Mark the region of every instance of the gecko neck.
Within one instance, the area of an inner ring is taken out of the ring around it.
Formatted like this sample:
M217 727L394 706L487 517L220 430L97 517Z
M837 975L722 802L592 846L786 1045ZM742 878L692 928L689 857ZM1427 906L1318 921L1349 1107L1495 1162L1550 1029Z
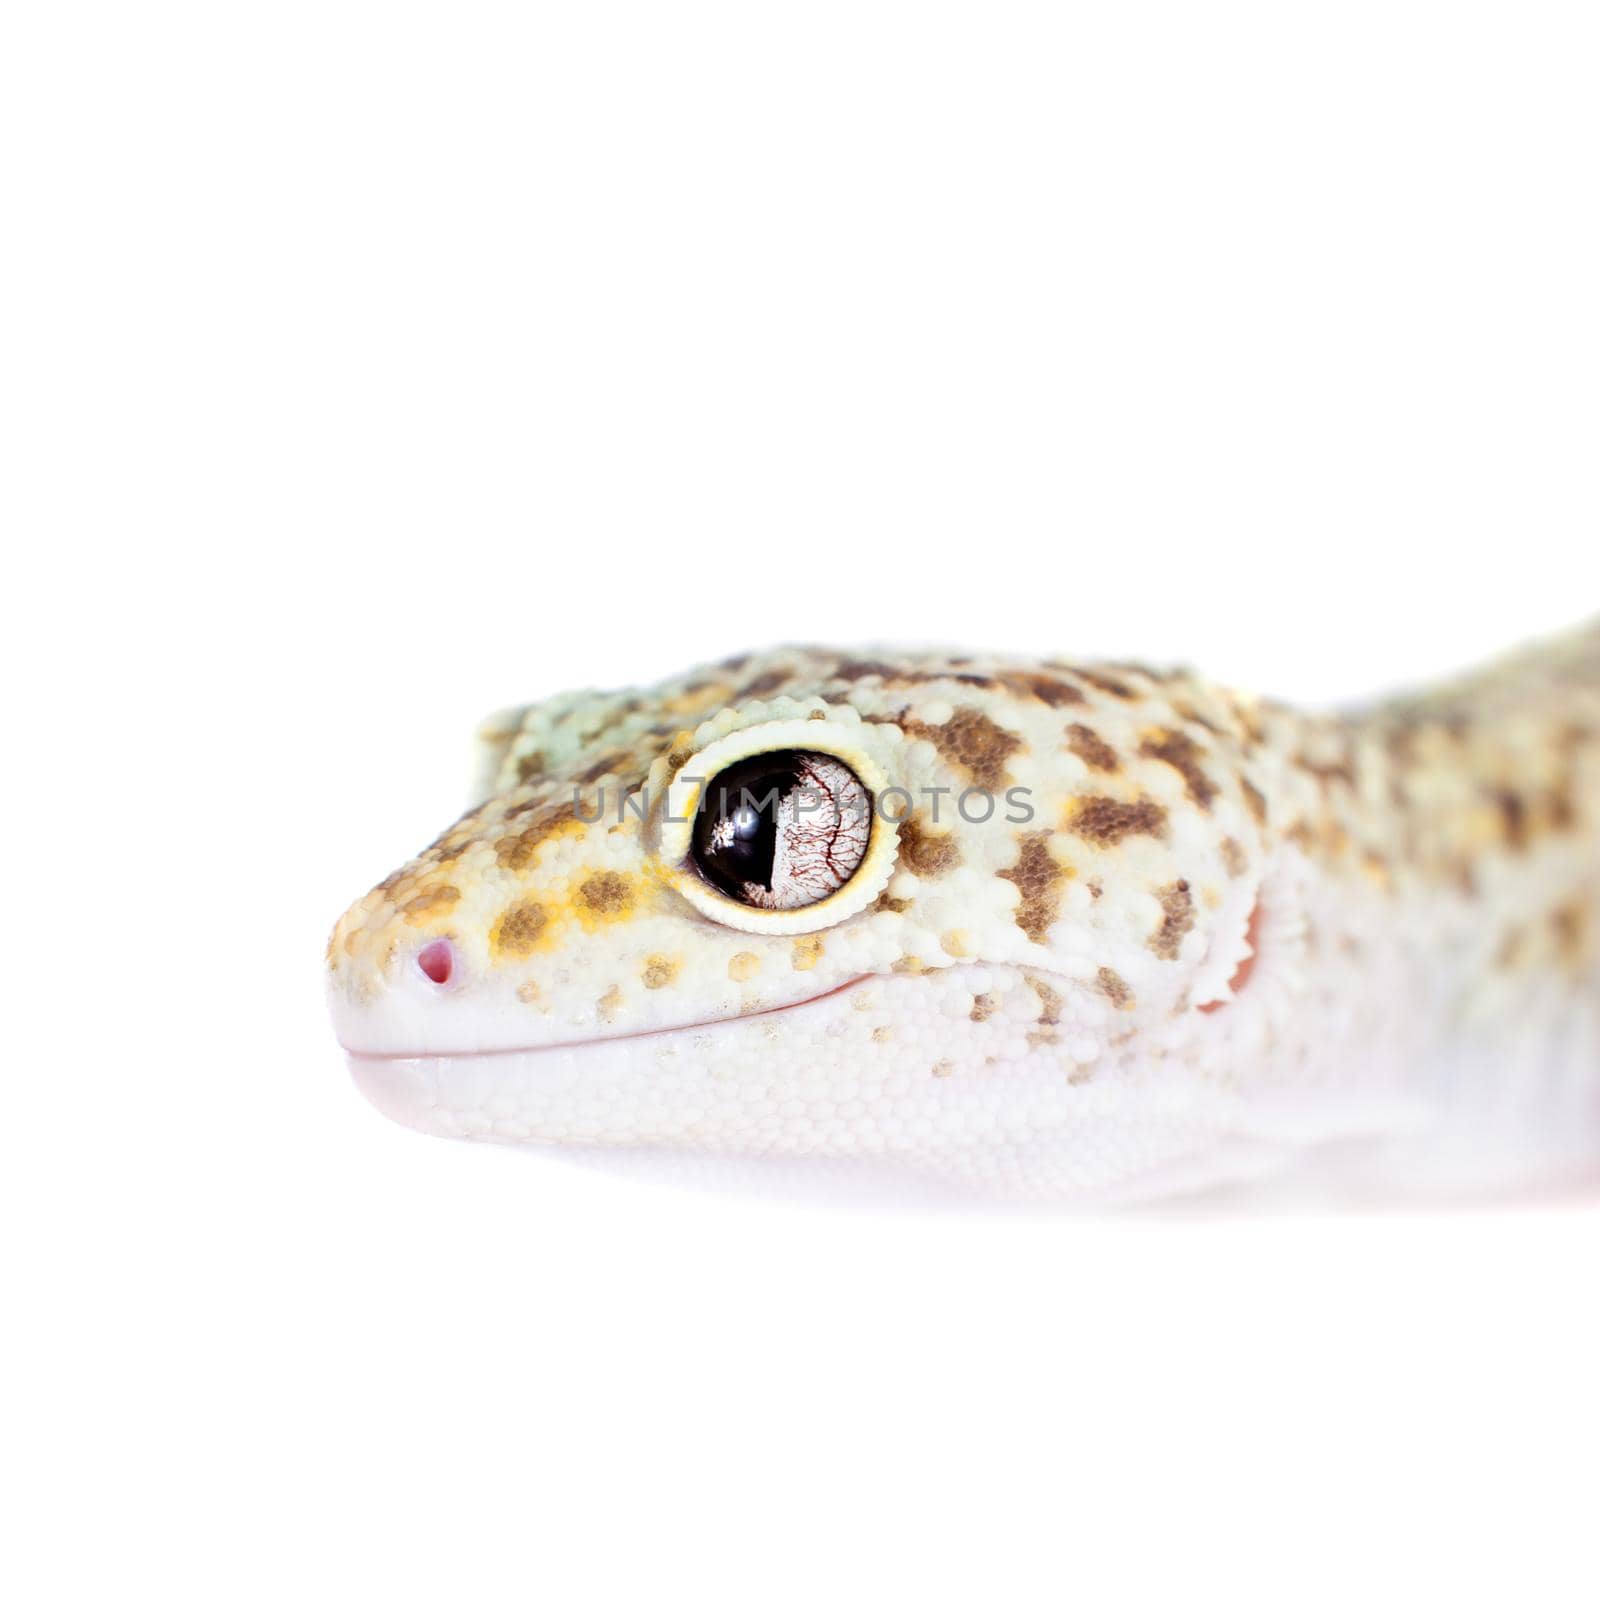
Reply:
M1600 634L1592 634L1444 691L1379 707L1359 716L1284 719L1275 729L1278 758L1268 793L1278 860L1297 862L1301 885L1298 964L1311 1079L1338 1086L1341 1106L1380 1105L1385 1133L1414 1116L1419 1136L1378 1142L1391 1164L1427 1160L1421 1181L1434 1188L1453 1161L1466 1184L1481 1188L1489 1156L1552 1173L1589 1162L1600 1111Z

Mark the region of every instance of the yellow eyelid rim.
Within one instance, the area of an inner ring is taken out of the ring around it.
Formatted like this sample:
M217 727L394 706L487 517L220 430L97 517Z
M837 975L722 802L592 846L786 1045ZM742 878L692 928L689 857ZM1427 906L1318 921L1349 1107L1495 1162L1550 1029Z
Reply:
M841 726L814 719L788 719L754 724L732 732L696 753L673 777L661 814L658 857L672 888L710 919L732 928L762 934L802 934L831 926L873 903L894 872L898 845L897 822L878 813L875 801L889 789L889 781L858 726ZM811 905L785 911L739 905L703 880L689 858L695 812L701 795L722 770L751 756L787 748L832 755L853 770L875 802L868 848L859 868L838 891Z

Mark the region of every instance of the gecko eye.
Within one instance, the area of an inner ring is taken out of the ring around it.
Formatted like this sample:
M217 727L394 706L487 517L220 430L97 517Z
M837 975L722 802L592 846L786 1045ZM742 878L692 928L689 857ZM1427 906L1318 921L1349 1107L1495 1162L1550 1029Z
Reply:
M679 895L712 922L756 934L789 935L814 932L869 911L897 868L898 818L875 808L874 797L891 791L884 753L897 750L897 738L875 725L832 721L822 711L734 727L678 765L659 810L657 852L669 882Z
M771 910L790 910L817 904L835 893L854 876L866 857L872 831L872 798L855 772L837 757L816 751L786 749L764 752L729 765L707 783L693 827L689 852L702 877L718 891L743 905Z

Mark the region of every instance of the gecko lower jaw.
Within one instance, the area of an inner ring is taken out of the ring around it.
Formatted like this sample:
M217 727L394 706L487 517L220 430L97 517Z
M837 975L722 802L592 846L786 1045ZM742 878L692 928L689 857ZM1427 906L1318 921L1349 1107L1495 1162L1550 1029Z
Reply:
M399 1051L372 1051L345 1046L345 1054L353 1068L361 1064L400 1061L474 1061L500 1056L527 1056L604 1044L650 1039L709 1029L798 1010L834 997L867 981L877 974L863 973L819 993L778 1006L717 1018L702 1019L666 1027L540 1044L519 1044L467 1050L442 1050L423 1048Z

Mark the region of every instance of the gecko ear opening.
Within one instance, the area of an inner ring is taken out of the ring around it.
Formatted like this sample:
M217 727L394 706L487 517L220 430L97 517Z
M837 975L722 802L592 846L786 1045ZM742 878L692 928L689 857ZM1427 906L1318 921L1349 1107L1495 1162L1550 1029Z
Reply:
M659 857L676 891L713 921L745 931L793 935L831 926L871 905L893 873L897 843L896 823L878 804L885 787L882 769L859 735L862 731L813 718L765 723L743 728L705 747L680 769L669 789L661 819Z
M1245 936L1248 951L1240 960L1228 982L1230 996L1205 1002L1197 1007L1200 1012L1210 1014L1228 1004L1242 992L1254 971L1260 949L1262 930L1262 907L1258 898L1250 910Z

